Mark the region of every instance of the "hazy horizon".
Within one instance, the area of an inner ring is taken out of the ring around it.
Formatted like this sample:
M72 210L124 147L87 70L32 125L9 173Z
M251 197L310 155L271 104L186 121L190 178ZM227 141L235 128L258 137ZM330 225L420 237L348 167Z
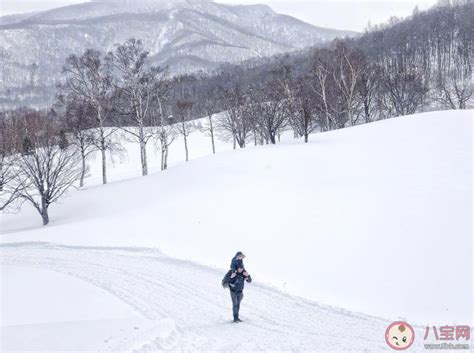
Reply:
M258 3L269 5L276 12L294 17L317 26L344 30L363 31L370 22L372 25L386 22L391 16L404 17L409 16L417 5L420 10L424 10L435 4L437 0L407 0L389 1L373 0L357 1L339 0L335 1L325 0L231 0L219 0L214 2L229 4L241 4L245 5ZM0 6L0 16L42 11L73 4L88 2L83 0L2 0Z

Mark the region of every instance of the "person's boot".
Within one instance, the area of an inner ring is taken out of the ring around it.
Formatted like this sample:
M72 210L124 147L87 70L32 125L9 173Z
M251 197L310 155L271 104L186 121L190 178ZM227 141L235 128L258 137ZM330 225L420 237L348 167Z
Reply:
M243 321L239 318L235 319L238 321L236 322L241 322Z
M234 319L233 322L236 323L241 322L239 318L235 316L234 315Z

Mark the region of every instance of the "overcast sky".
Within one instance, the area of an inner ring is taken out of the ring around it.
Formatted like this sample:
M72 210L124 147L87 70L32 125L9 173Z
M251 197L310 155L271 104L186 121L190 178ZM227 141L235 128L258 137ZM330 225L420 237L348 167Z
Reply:
M276 0L219 0L216 2L232 4L245 4L264 3L269 5L277 12L290 15L318 26L359 31L363 31L366 27L369 21L373 24L384 22L392 16L404 17L410 15L416 5L421 10L427 9L434 4L437 0L395 0L389 1L377 0ZM49 9L70 4L85 2L84 0L0 0L0 15L37 11Z

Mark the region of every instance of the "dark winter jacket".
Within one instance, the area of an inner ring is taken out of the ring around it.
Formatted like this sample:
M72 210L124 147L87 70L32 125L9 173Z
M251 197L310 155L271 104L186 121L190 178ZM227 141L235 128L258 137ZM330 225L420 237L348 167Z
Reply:
M242 251L241 253L240 251L236 253L236 254L233 258L231 262L230 269L234 272L236 272L238 268L244 268L243 260L241 259L237 259L238 256L242 255Z
M232 270L229 270L224 277L222 281L222 284L223 288L227 288L229 287L230 279L231 281L231 276L233 272Z
M231 291L236 292L242 292L244 288L245 282L246 281L249 283L253 282L250 275L244 276L244 272L240 273L237 272L234 278L231 278L229 282L229 287Z

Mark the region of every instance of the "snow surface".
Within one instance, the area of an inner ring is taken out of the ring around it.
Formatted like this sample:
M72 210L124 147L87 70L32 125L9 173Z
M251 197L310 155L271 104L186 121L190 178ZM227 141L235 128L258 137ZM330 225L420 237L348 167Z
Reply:
M40 352L63 351L77 351L110 350L127 347L124 337L132 339L137 342L141 336L159 331L171 333L175 326L171 320L148 320L131 306L101 287L78 278L71 277L64 267L60 269L34 266L25 266L23 261L21 266L1 265L1 310L0 351L36 351Z
M135 339L135 347L174 347L205 350L309 349L319 351L386 351L383 335L388 322L368 315L394 320L400 318L419 325L459 325L472 323L472 148L473 110L420 114L312 136L308 146L285 135L282 144L232 151L230 145L218 144L218 155L201 158L210 151L210 140L196 132L190 137L190 149L193 160L188 163L178 163L184 156L184 148L178 140L172 147L170 170L135 179L140 172L138 146L127 145L128 155L111 170L111 185L99 186L99 159L94 160L87 189L72 192L60 205L51 206L51 225L43 228L34 210L26 208L19 214L1 215L1 265L28 266L61 272L96 285L121 299L152 322L170 318L175 326L164 343L154 339ZM239 327L242 337L233 337L234 327L225 325L230 315L230 300L218 283L236 250L242 250L248 255L244 263L257 282L247 287L242 311L249 322ZM151 169L155 170L160 161L150 148ZM348 309L353 312L326 306L321 303Z
M1 325L5 326L60 322L79 320L96 320L125 318L141 316L120 300L101 289L85 281L79 281L59 272L30 267L2 266L1 270L2 278L1 284L2 288L1 294L2 306Z
M222 271L163 256L157 251L139 249L62 246L45 243L13 243L0 246L2 253L2 265L27 265L66 273L71 276L91 283L109 292L141 313L145 319L83 321L2 327L1 333L2 343L0 347L2 352L17 351L33 351L45 352L68 351L155 352L160 351L199 352L220 351L224 352L283 351L350 352L389 352L384 340L384 334L389 322L381 319L329 307L288 295L257 283L247 286L241 309L242 324L236 325L230 322L231 304L229 293L220 286ZM420 341L417 348L411 351L422 352ZM422 336L422 328L416 328L416 334Z

